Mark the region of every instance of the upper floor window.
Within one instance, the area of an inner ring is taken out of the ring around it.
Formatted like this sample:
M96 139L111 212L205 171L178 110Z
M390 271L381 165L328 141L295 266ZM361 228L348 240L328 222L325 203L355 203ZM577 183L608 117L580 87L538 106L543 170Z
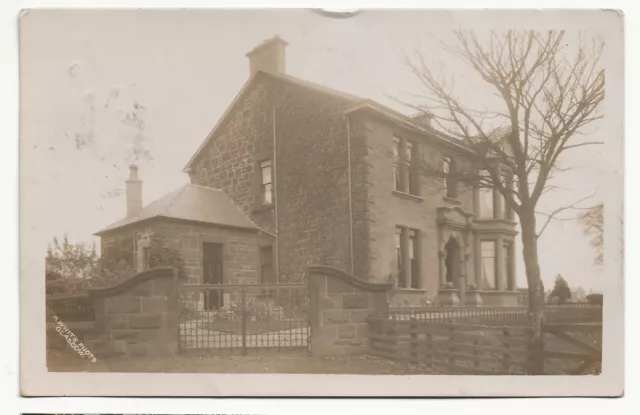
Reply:
M501 201L501 217L505 219L511 219L511 209L508 202L506 197L502 194L500 195ZM504 189L508 192L512 192L512 181L505 173L502 178L502 185Z
M393 142L394 183L394 189L401 192L409 193L415 195L419 195L419 187L418 166L419 161L418 157L417 144L399 137L394 137Z
M478 213L480 218L494 218L494 202L493 189L490 185L490 176L488 171L484 170L479 172L482 179L479 185L478 191L479 211Z
M261 177L261 191L262 203L265 205L269 205L273 203L272 173L272 165L271 160L266 160L260 163Z
M445 157L443 164L444 183L445 193L447 197L456 199L457 195L457 181L455 177L456 168L454 160L450 157Z
M400 139L397 137L393 137L393 161L394 173L393 171L394 179L394 190L400 190L403 186L401 178L400 167Z

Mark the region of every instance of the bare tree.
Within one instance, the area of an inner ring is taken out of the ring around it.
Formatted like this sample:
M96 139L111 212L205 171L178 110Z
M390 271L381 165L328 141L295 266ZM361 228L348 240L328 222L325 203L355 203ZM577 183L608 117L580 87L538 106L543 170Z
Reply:
M603 263L604 247L604 205L600 204L590 209L588 209L582 214L581 214L579 219L584 229L585 234L592 236L592 238L589 244L596 252L596 257L594 261L597 266Z
M543 296L538 255L538 239L543 229L539 229L536 220L536 207L542 195L556 188L550 183L557 173L565 170L560 163L561 156L582 147L602 143L585 138L585 126L603 117L599 111L604 98L604 72L600 64L604 43L596 39L586 42L581 39L573 49L569 47L563 31L510 31L500 34L492 32L483 40L474 31L454 31L456 42L452 45L442 42L443 49L469 67L494 94L486 100L498 102L492 109L485 104L478 108L456 94L454 81L434 72L418 52L416 59L407 58L408 66L427 92L414 95L421 103L409 105L422 112L430 114L433 127L454 138L468 149L472 156L475 168L465 172L456 172L456 179L468 185L494 189L500 193L507 207L518 215L529 294L529 307L538 339L543 316L542 309ZM443 174L441 163L424 166L427 174ZM547 219L552 220L557 214L573 206L559 207Z

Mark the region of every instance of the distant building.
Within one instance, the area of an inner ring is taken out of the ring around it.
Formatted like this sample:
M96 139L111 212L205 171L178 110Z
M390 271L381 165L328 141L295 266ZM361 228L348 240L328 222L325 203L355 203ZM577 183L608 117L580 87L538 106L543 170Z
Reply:
M587 293L586 292L582 287L577 287L579 288L572 288L571 291L571 296L570 301L573 302L585 302Z

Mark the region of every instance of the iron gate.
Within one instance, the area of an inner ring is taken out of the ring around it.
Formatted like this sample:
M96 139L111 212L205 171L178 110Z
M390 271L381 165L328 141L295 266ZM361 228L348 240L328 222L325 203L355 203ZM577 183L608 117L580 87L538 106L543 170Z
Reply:
M232 285L226 284L206 284L202 285L186 285L179 287L181 312L179 330L179 347L182 352L191 351L227 352L244 354L257 351L284 351L309 348L310 330L308 316L307 284Z

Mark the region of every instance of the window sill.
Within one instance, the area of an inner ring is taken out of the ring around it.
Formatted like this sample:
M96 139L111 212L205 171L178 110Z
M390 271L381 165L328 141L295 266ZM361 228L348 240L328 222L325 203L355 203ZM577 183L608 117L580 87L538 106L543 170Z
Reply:
M419 202L425 201L424 200L424 198L419 196L404 192L396 190L393 190L392 193L397 196L400 197L407 199L413 200Z
M460 200L446 196L442 198L447 203L455 205L461 205L462 202Z
M409 288L399 287L395 287L396 292L397 291L404 292L415 292L426 293L427 291L427 289L415 288Z
M510 219L502 218L491 218L487 217L485 218L481 217L477 217L475 220L476 222L493 223L503 223L509 225L517 225L517 222L514 221Z

